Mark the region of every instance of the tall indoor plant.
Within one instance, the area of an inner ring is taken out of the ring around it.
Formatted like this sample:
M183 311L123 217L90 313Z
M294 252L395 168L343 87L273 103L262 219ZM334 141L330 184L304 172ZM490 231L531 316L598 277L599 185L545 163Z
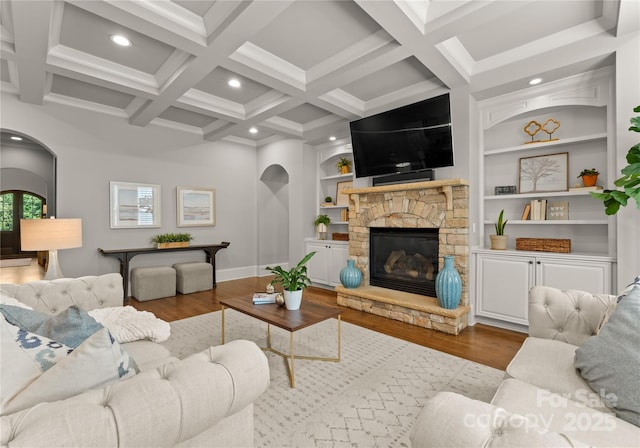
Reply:
M501 211L495 224L496 235L490 235L491 249L498 250L507 250L508 236L503 233L508 220L504 219L504 210Z
M590 192L591 196L604 202L606 215L615 215L619 210L621 206L626 206L629 198L635 199L638 209L640 209L640 143L636 143L627 153L626 158L628 165L621 170L622 176L614 181L614 186L623 188L621 190L615 189L611 190L607 189L602 192ZM628 131L640 132L640 116L636 116L629 119L632 125ZM640 105L633 109L635 113L640 113Z
M306 264L316 252L314 251L307 254L300 260L296 266L287 271L280 266L270 267L264 269L273 273L276 277L269 283L272 285L280 284L284 291L285 305L288 310L295 310L299 309L301 302L303 290L312 283L307 274L307 268Z

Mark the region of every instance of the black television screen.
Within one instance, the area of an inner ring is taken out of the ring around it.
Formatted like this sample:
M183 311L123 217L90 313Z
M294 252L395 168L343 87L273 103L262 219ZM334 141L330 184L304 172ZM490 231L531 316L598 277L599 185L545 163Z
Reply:
M410 172L454 165L449 93L433 98L351 122L350 127L356 177L361 177Z

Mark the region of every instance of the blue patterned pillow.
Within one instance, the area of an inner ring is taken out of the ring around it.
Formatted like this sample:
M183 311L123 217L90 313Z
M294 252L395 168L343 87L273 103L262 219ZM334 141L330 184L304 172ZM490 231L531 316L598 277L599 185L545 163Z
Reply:
M53 401L67 398L93 388L103 387L122 378L135 375L138 370L134 361L106 329L82 310L72 307L54 316L10 306L0 305L0 356L3 363L11 364L11 369L4 369L0 379L0 415L16 412L44 401Z

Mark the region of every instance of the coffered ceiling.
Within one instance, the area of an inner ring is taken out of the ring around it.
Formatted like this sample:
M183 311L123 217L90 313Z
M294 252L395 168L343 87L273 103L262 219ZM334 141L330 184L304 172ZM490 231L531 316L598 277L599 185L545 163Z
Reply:
M52 102L117 116L134 126L144 127L152 123L200 134L204 140L234 139L254 146L287 137L301 138L313 145L327 142L329 137L348 138L348 121L412 103L464 85L478 99L524 88L531 77L540 75L546 81L610 64L619 41L639 29L637 0L372 0L68 0L0 0L1 50L0 77L2 90L18 96L21 101L37 105ZM117 34L125 35L133 45L118 47L108 37ZM240 81L240 88L229 87L228 82L232 77Z

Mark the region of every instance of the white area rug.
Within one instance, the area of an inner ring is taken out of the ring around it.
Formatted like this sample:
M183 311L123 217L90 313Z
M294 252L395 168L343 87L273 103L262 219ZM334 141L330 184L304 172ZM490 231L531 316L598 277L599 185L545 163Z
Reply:
M259 447L408 447L410 431L425 401L440 391L454 391L475 399L490 401L502 379L502 371L459 358L347 323L342 322L342 359L340 363L305 360L295 360L296 389L290 389L285 362L281 357L267 352L271 375L271 385L255 404L255 445ZM172 337L163 344L179 358L205 349L210 345L220 345L220 311L171 323ZM337 351L337 320L332 319L295 333L295 354L334 357ZM232 310L225 310L226 340L243 339L253 340L260 346L266 345L266 324ZM288 352L289 333L272 326L272 344L281 351Z
M7 267L14 267L29 266L31 263L32 259L30 258L21 258L17 259L1 259L0 262L0 268Z

